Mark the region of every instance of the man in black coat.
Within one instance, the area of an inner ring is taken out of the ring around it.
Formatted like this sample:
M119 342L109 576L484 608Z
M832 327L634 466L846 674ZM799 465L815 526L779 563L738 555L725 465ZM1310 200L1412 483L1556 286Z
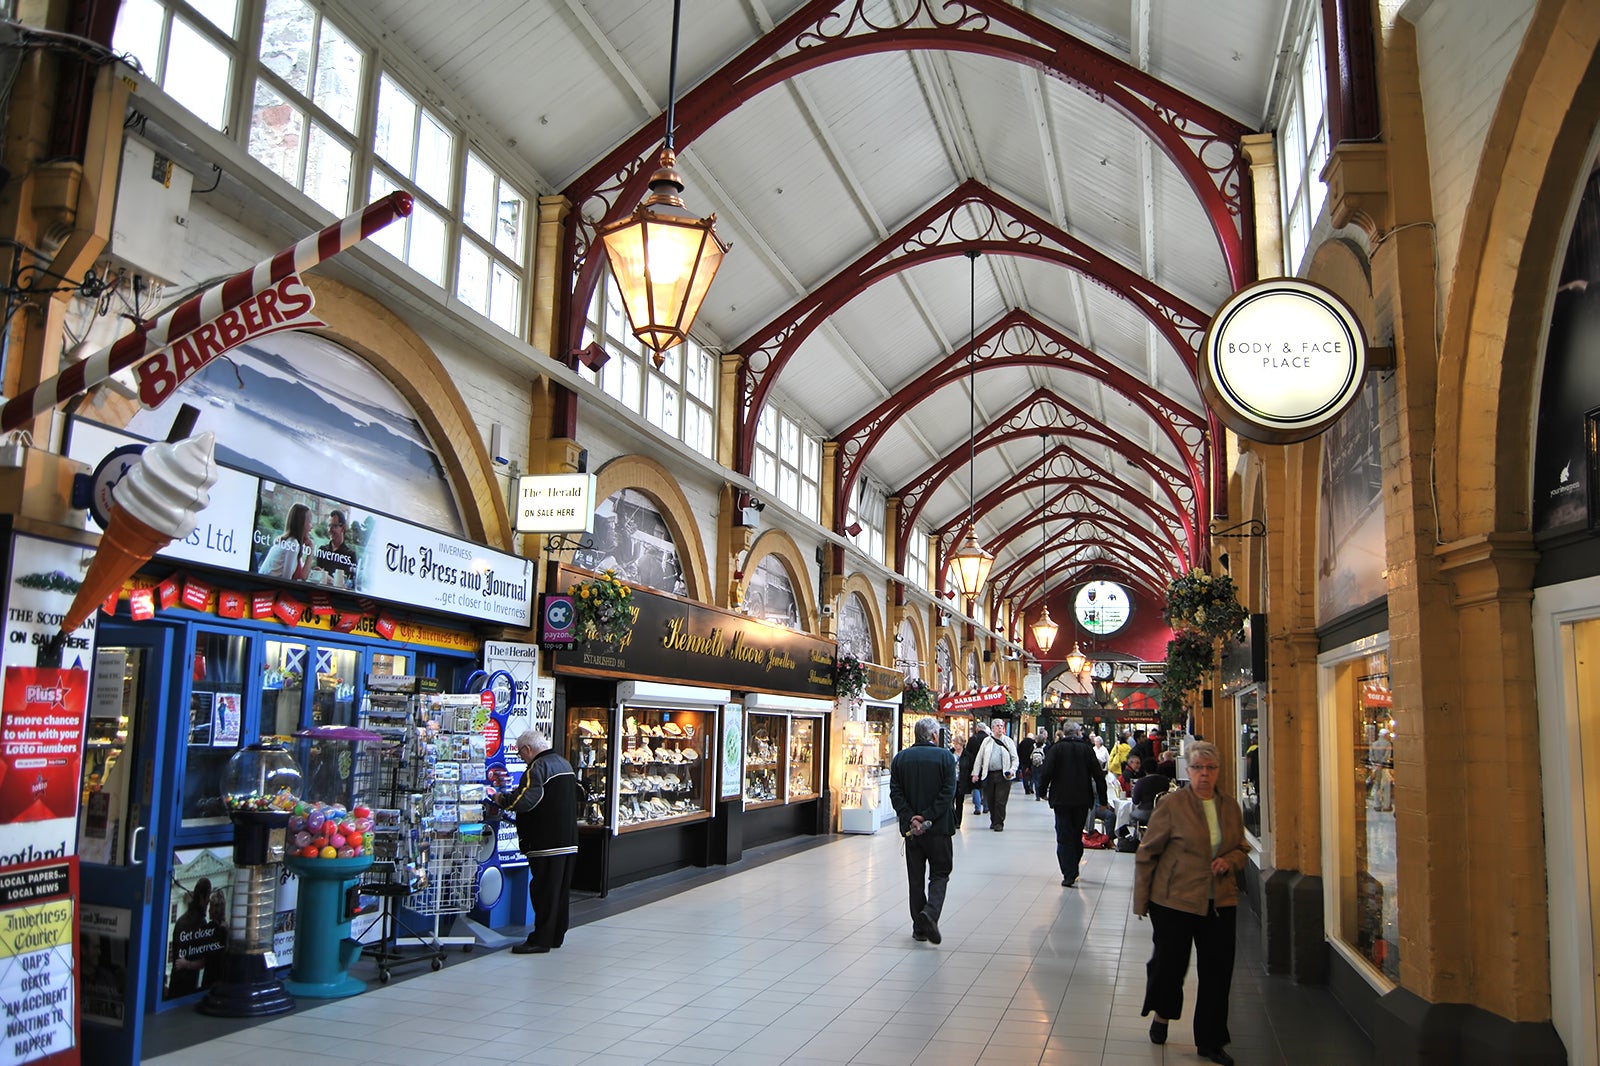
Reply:
M1084 739L1081 723L1071 722L1066 725L1066 737L1049 748L1038 774L1039 790L1046 795L1054 813L1058 859L1064 888L1075 886L1083 853L1082 833L1090 811L1096 803L1106 806L1107 796L1104 775L1092 748Z
M904 839L913 939L939 944L942 938L938 924L953 863L954 806L956 791L956 757L935 743L939 730L938 719L925 716L914 725L915 744L895 755L890 767L890 797Z
M552 749L549 739L540 731L529 729L516 738L516 751L527 767L515 789L495 795L495 803L514 814L520 848L529 861L530 897L535 923L525 942L512 948L515 954L543 953L561 947L568 927L570 891L577 853L578 785L574 770L566 759Z
M987 727L982 721L976 721L963 748L958 767L957 804L970 790L974 801L973 813L976 815L984 813L984 794L981 787L971 787L970 780L974 764L981 745L988 737ZM958 812L956 819L957 828L961 823L961 818Z
M1034 771L1031 758L1036 746L1036 741L1032 733L1027 733L1018 743L1018 751L1019 765L1018 774L1024 784L1025 794L1034 794Z

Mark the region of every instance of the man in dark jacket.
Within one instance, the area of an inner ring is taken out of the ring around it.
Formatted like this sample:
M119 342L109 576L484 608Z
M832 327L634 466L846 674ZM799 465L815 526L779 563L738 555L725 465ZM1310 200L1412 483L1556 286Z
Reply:
M1031 757L1035 749L1036 741L1032 733L1024 735L1018 743L1019 775L1024 784L1026 794L1034 794L1034 770Z
M915 744L895 755L890 768L890 797L904 841L914 939L939 944L942 938L938 924L953 863L953 807L955 798L957 765L953 754L936 744L939 728L937 719L925 716L914 725Z
M958 767L958 802L968 791L972 792L974 804L973 811L975 815L984 813L984 795L982 787L972 787L970 780L976 758L982 744L988 737L987 727L982 721L976 721L963 748ZM959 818L956 823L959 828L960 823Z
M545 953L562 945L568 925L570 889L577 852L578 783L572 766L551 748L549 739L539 730L526 730L516 740L517 753L527 766L517 787L495 795L495 803L515 814L519 846L529 860L529 894L536 924L524 943L512 948L516 954Z
M1066 725L1066 737L1049 748L1038 775L1039 789L1046 795L1054 813L1057 844L1057 856L1065 887L1075 886L1083 853L1082 834L1090 810L1095 804L1106 805L1107 795L1103 772L1091 746L1084 740L1081 724L1073 722Z

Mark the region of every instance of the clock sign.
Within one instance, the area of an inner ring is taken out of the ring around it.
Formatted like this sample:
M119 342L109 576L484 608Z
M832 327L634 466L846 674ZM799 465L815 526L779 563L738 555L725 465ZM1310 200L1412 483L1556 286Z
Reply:
M1092 581L1080 588L1074 600L1074 610L1077 623L1091 633L1101 636L1112 634L1121 629L1127 622L1131 607L1128 591L1121 585L1108 581Z
M1114 674L1114 667L1112 662L1108 660L1095 660L1091 669L1091 676L1096 680L1108 681L1112 679Z

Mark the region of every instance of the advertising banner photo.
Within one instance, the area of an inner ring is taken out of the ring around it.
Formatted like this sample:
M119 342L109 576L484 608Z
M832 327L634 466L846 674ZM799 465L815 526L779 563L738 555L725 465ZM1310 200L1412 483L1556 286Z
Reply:
M76 852L81 756L89 679L87 671L11 666L6 668L3 703L0 707L0 868L33 861L64 858Z

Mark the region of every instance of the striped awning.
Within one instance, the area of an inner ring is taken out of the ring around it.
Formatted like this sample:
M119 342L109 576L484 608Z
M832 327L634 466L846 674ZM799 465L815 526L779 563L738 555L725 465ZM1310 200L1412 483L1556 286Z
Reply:
M941 695L938 700L938 713L943 714L958 713L982 707L1002 705L1007 699L1007 687L1002 685L991 685Z

